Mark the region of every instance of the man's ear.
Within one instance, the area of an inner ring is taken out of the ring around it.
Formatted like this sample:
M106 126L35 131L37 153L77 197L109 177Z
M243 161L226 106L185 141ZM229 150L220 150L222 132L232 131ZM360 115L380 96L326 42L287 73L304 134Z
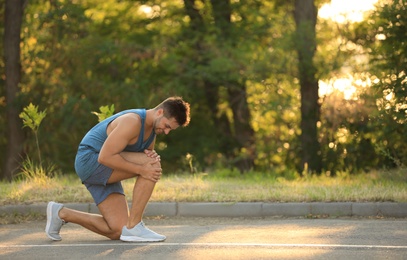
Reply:
M158 115L156 116L162 116L164 113L164 111L161 107L160 109L158 109L156 114Z

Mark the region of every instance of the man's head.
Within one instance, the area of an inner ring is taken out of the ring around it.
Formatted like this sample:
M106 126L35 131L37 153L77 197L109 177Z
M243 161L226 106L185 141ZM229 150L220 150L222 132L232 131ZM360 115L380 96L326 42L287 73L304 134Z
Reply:
M184 127L188 125L190 121L190 104L186 102L180 97L170 97L165 100L155 108L156 110L161 109L163 109L164 116L169 119L174 118L178 124L179 126L183 126Z
M153 109L158 112L159 117L155 119L154 126L154 131L158 134L168 134L172 130L177 129L179 125L184 127L188 125L190 121L190 106L188 102L183 101L181 97L170 97L165 100Z

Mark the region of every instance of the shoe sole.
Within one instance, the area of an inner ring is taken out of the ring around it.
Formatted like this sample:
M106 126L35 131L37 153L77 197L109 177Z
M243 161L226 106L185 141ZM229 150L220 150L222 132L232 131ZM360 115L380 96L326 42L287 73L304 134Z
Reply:
M53 202L49 202L47 206L47 222L45 230L47 237L54 241L59 241L63 239L57 239L49 235L49 231L51 223L52 215L52 207L55 203Z
M121 241L126 242L161 242L165 240L165 239L166 238L162 239L144 238L135 236L125 236L121 235L120 238Z

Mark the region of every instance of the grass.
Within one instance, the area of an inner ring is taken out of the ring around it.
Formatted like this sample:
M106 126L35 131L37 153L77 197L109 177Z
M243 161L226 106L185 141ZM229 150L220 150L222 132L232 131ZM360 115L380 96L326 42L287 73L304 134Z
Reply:
M237 173L232 174L219 172L215 174L175 175L164 176L157 184L154 192L150 201L155 202L276 202L381 202L385 201L394 202L407 202L407 168L389 171L375 171L365 174L352 175L344 173L334 177L316 176L295 177L288 179L272 174L249 173L243 176ZM72 202L93 202L92 198L77 176L72 174L57 176L51 178L47 177L31 178L10 183L0 182L0 205L21 204L28 204L55 200L63 203ZM135 179L123 181L123 186L128 199L130 200Z

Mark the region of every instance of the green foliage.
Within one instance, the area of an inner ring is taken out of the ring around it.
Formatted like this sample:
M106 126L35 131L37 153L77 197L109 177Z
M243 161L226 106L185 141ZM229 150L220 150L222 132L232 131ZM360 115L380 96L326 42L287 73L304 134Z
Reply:
M153 106L170 95L181 95L192 104L192 120L190 126L165 136L159 136L156 143L165 169L170 172L198 172L205 169L234 169L233 160L245 156L246 149L235 149L236 144L227 131L234 128L228 89L237 86L245 86L251 118L250 123L255 132L252 144L255 151L256 172L272 172L294 179L299 162L300 109L294 35L295 25L291 14L293 1L230 1L233 15L229 29L225 32L215 23L213 10L208 1L195 1L195 10L203 18L200 26L193 25L185 11L183 1L170 0L154 1L108 0L58 1L29 1L26 6L22 34L21 53L22 77L20 99L21 104L38 104L48 112L47 119L42 122L45 112L37 112L34 105L24 114L27 128L31 129L36 137L35 143L28 139L25 149L27 154L41 146L39 157L49 158L65 172L72 172L76 149L84 134L97 122L111 114L128 108ZM316 62L320 79L329 79L336 76L345 64L353 72L364 73L361 80L380 82L356 100L345 100L338 92L322 101L322 116L319 128L324 169L332 174L348 171L354 173L363 170L406 164L406 135L405 110L406 82L405 78L406 56L405 1L385 1L365 24L336 24L331 21L318 20L318 42ZM7 131L3 89L0 93L0 133ZM360 63L367 51L375 58L371 63ZM376 41L377 33L386 35L386 40ZM37 134L39 124L46 136ZM0 147L6 147L4 137L0 142ZM215 89L208 96L207 89ZM385 99L391 94L393 99Z
M28 106L23 109L23 113L22 111L19 116L23 121L23 126L25 127L29 127L36 135L38 132L39 127L46 114L46 110L42 111L38 111L38 106L36 106L31 103Z
M406 98L407 94L407 45L405 44L407 37L407 18L405 14L407 11L407 1L403 0L397 1L383 1L379 3L377 11L373 14L371 22L371 31L374 33L377 40L374 42L372 56L376 75L378 79L374 87L376 100L378 111L371 115L371 119L378 130L375 134L378 152L387 158L391 165L407 165L407 102Z
M23 108L23 112L20 113L19 117L22 119L23 123L23 127L29 127L32 131L34 134L36 145L38 155L39 163L40 167L42 164L41 153L39 144L38 135L38 131L41 123L44 118L45 118L46 114L46 110L42 111L38 111L38 106L34 106L31 102L27 107Z
M327 26L331 31L322 31L318 34L320 39L328 43L320 47L321 76L332 81L344 71L344 65L351 64L351 73L355 81L351 84L357 88L357 92L351 97L346 99L342 92L336 91L328 95L322 100L321 137L322 153L324 160L324 169L328 171L333 175L337 172L346 170L352 173L376 168L387 167L391 168L403 165L406 161L405 151L406 135L405 119L407 115L404 107L406 93L399 93L406 89L402 85L405 80L405 46L404 42L406 38L405 17L401 14L405 11L406 1L379 1L375 11L366 15L366 21L359 23L334 24L330 21L321 21L320 26ZM341 49L340 53L334 49ZM333 37L332 31L336 31Z
M98 121L100 122L109 117L113 115L114 113L115 108L113 103L110 107L107 104L106 106L102 106L99 108L100 112L92 112L92 114L96 115L98 117Z
M51 164L46 167L43 164L41 157L41 153L38 138L38 131L41 124L46 115L46 111L38 111L38 107L30 103L27 107L23 108L23 112L21 112L19 116L23 121L23 127L29 127L32 131L34 133L36 144L39 162L33 161L27 154L27 156L22 163L21 172L19 176L28 181L36 183L42 185L46 184L48 180L48 176L51 176L54 172L56 168L55 165Z

